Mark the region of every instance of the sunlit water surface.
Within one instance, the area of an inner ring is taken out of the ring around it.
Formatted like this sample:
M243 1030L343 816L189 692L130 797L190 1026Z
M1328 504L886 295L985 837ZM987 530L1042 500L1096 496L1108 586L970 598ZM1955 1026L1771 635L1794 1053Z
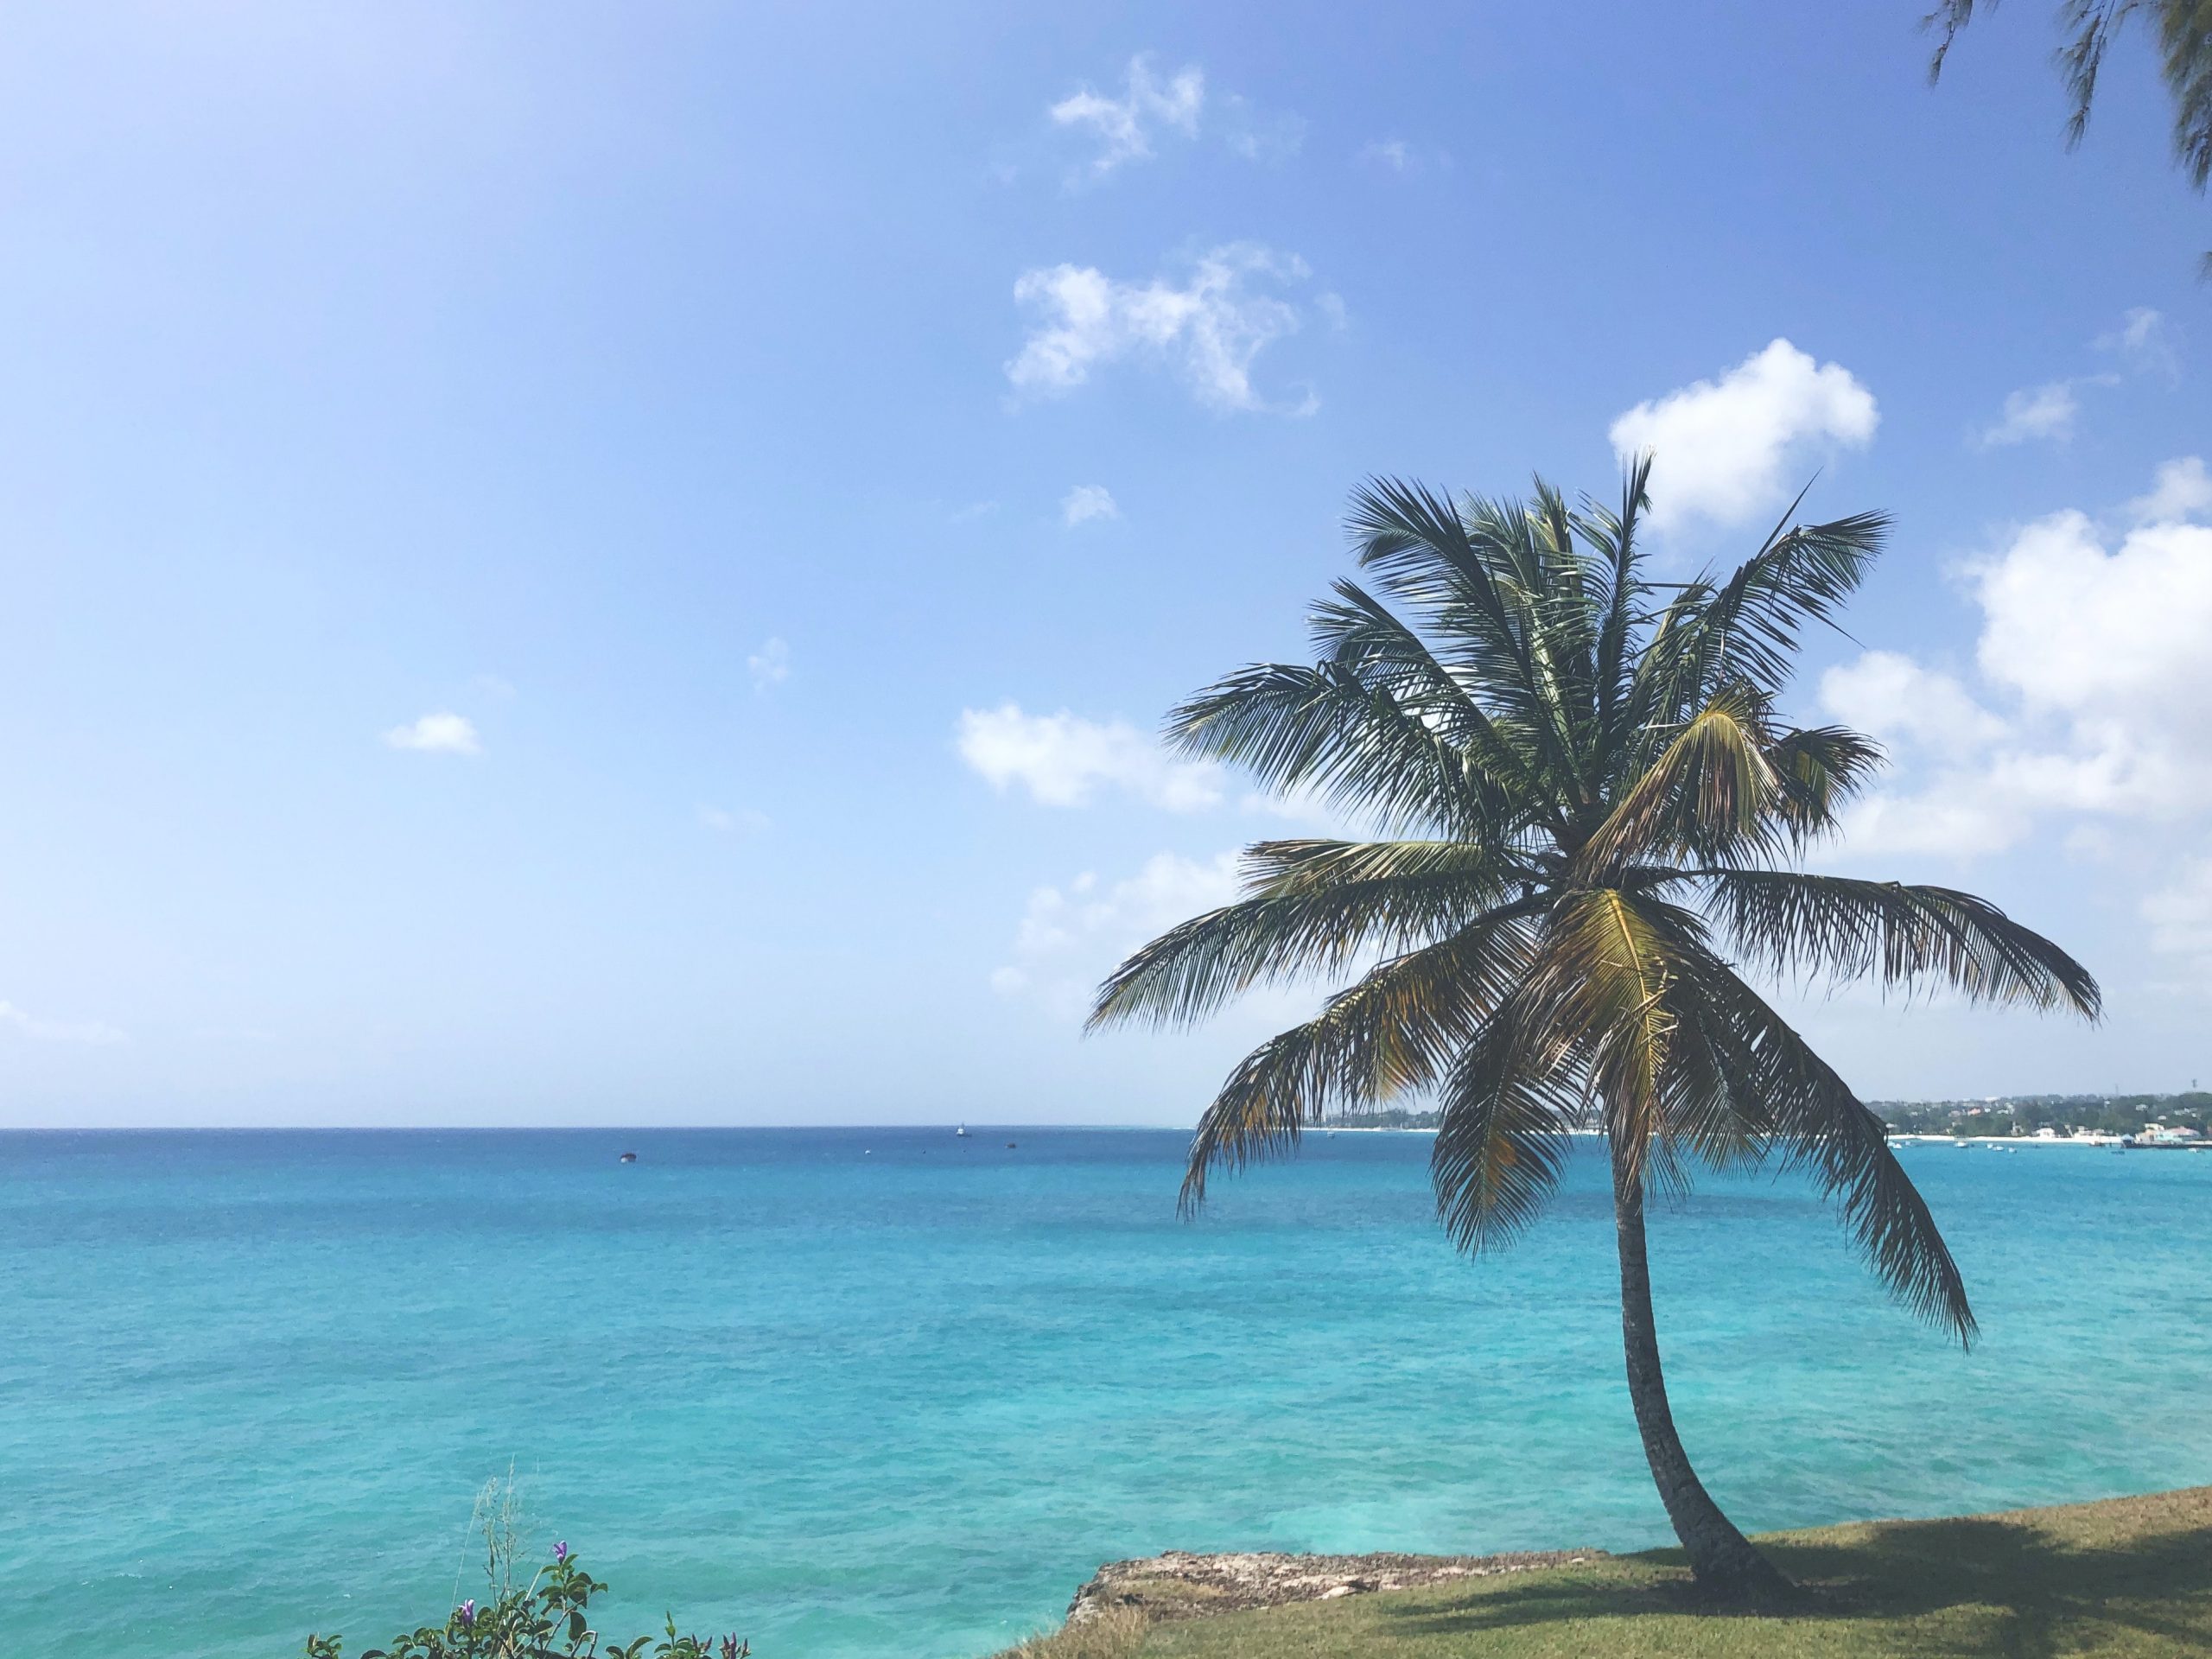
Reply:
M480 1590L462 1538L474 1488L511 1463L525 1477L539 1543L565 1537L616 1591L604 1624L626 1636L673 1608L696 1625L746 1631L765 1659L978 1655L1052 1620L1099 1560L1172 1548L1474 1551L1663 1540L1621 1382L1611 1230L1598 1159L1583 1152L1552 1217L1507 1255L1457 1258L1433 1223L1423 1136L1316 1135L1300 1160L1226 1183L1197 1224L1174 1217L1182 1136L1137 1131L876 1131L0 1135L0 1592L15 1655L295 1655L308 1630L344 1630L354 1651ZM1794 1181L1713 1181L1653 1225L1661 1325L1678 1420L1715 1496L1752 1529L2065 1501L2212 1480L2212 1154L1906 1150L1968 1277L1986 1338L1969 1357L1887 1304L1815 1197Z

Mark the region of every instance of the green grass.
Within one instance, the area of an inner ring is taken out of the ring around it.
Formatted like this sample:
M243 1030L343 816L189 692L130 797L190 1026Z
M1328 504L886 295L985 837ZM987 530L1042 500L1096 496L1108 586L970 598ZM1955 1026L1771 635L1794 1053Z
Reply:
M1680 1659L1826 1659L1872 1655L1948 1659L2058 1659L2058 1656L2212 1656L2212 1486L2090 1504L1928 1522L1865 1523L1763 1537L1759 1544L1803 1590L1803 1606L1783 1615L1731 1614L1700 1606L1678 1551L1612 1558L1581 1566L1148 1625L1134 1617L1026 1643L1022 1659L1580 1659L1591 1655Z

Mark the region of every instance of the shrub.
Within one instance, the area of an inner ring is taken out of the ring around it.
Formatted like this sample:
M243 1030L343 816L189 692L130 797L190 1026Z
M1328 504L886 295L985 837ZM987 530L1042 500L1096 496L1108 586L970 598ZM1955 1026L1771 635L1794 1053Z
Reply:
M365 1649L359 1659L750 1659L749 1643L735 1634L713 1637L680 1633L671 1614L660 1639L645 1634L624 1645L603 1638L590 1624L588 1611L591 1599L607 1586L589 1577L564 1544L556 1545L552 1559L525 1586L510 1591L481 1606L472 1599L454 1610L442 1626L425 1625L395 1638L387 1648ZM305 1659L343 1659L342 1637L316 1634L307 1638Z

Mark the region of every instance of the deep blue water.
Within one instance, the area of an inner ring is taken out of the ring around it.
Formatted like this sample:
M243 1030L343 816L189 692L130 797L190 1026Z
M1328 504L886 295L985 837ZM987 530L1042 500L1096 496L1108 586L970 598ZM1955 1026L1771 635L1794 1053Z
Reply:
M1551 1219L1505 1256L1456 1258L1432 1221L1423 1136L1314 1136L1301 1159L1222 1184L1201 1221L1174 1217L1183 1136L1138 1130L828 1131L0 1135L0 1585L12 1655L94 1653L109 1659L295 1654L308 1630L343 1629L355 1650L474 1592L462 1538L474 1490L512 1462L525 1478L539 1541L565 1537L616 1591L605 1626L629 1635L673 1606L692 1624L748 1631L763 1659L978 1655L1050 1621L1098 1560L1173 1547L1475 1551L1664 1540L1621 1384L1611 1242L1598 1158L1582 1155ZM1678 1420L1709 1486L1747 1528L2012 1506L2212 1481L2212 1155L1926 1147L1904 1152L1963 1263L1986 1338L1970 1357L1885 1303L1817 1200L1793 1182L1713 1182L1653 1224L1660 1318Z

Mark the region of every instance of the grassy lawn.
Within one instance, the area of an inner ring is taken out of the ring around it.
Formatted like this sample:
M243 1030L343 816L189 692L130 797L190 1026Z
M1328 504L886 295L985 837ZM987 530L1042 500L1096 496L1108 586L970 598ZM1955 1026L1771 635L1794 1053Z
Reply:
M1804 1592L1803 1608L1781 1616L1730 1615L1700 1610L1677 1553L1659 1552L1528 1573L1258 1610L1148 1627L1133 1618L1039 1640L1017 1650L1027 1659L1441 1659L1445 1656L1663 1656L1715 1659L1878 1655L1958 1659L2212 1654L2212 1487L2094 1503L1929 1522L1866 1523L1765 1536L1758 1541Z

